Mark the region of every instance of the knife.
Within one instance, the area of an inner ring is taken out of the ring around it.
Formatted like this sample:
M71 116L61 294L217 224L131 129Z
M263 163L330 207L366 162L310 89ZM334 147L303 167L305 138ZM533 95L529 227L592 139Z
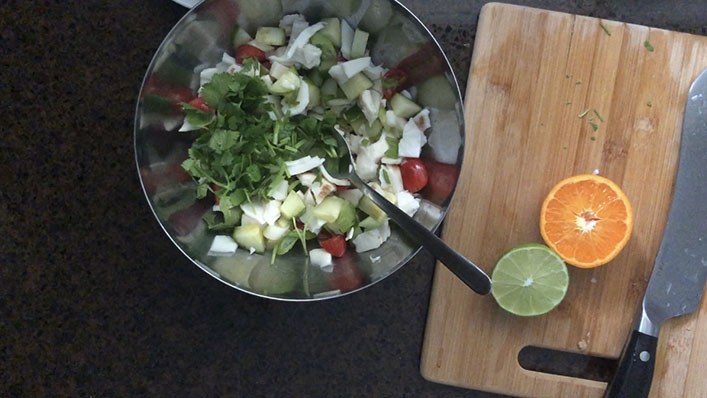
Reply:
M622 353L617 370L605 393L604 398L636 398L648 396L653 375L659 331L662 324L667 319L695 312L701 300L707 277L707 70L704 70L691 86L685 111L677 178L668 221L636 322Z

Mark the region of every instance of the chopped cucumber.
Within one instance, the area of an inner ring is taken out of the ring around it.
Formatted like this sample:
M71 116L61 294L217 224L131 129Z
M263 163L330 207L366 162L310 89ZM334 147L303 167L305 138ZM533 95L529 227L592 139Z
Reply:
M389 0L372 0L370 5L366 11L359 25L361 27L367 31L373 33L380 31L388 25L393 15L393 8Z
M383 128L383 126L381 122L377 119L373 122L373 124L368 127L367 132L368 136L372 141L376 141L380 138Z
M287 72L283 73L279 79L274 83L270 89L271 92L275 94L284 95L298 90L301 84L301 80L297 74L289 70Z
M330 78L325 80L320 89L321 95L323 101L327 101L331 99L337 98L338 91L338 87L336 81Z
M291 191L281 206L280 209L282 217L286 219L291 219L300 215L304 211L306 207L304 201L300 197L295 191Z
M261 43L255 40L251 40L251 41L246 44L248 44L259 49L264 52L270 52L274 50L274 47L270 45Z
M341 23L339 18L327 18L322 20L325 24L325 26L319 33L326 37L330 39L331 43L338 48L341 47ZM316 45L314 42L311 43Z
M357 28L354 34L353 39L350 56L351 56L351 59L354 59L362 57L365 55L367 42L370 34Z
M266 239L265 242L265 249L268 250L273 250L282 240L283 239L275 240Z
M419 113L423 109L414 102L403 95L396 93L391 100L391 106L393 111L397 116L402 118L407 119Z
M363 220L359 223L359 226L365 230L369 230L378 228L384 224L385 222L385 217L380 219L377 219L373 217L369 216Z
M299 267L290 262L277 262L271 265L269 259L263 259L252 271L247 282L254 291L267 295L282 295L290 293L298 288L302 281L302 274Z
M323 74L319 71L315 69L313 69L307 76L309 80L316 85L317 85L318 88L321 87L324 82L324 79L328 77Z
M354 32L350 25L344 20L341 23L341 50L343 57L347 59L351 59L351 52L353 41Z
M334 224L340 232L338 233L344 233L351 229L355 225L356 221L356 210L352 203L344 200L341 209L337 218Z
M232 36L232 43L234 49L253 40L253 39L248 33L245 29L236 24L233 29Z
M312 109L320 105L320 90L318 86L313 83L310 79L304 79L305 83L308 87L309 97L309 101L306 107L308 109Z
M265 242L261 226L256 224L250 224L248 225L240 226L235 228L233 236L235 240L239 245L241 247L247 250L253 247L257 253L263 253L265 250Z
M377 220L382 220L386 217L386 213L382 210L366 196L361 198L359 203L358 208L365 213Z
M282 75L289 71L293 72L293 73L297 71L292 67L289 67L280 63L276 61L272 63L269 74L274 78L277 79L281 78Z
M419 85L417 97L423 106L434 108L443 109L454 110L458 100L458 97L448 80L441 74L432 77Z
M257 30L255 39L258 43L267 45L276 46L283 46L286 42L286 35L284 29L272 27L259 27Z
M322 33L322 31L315 33L310 40L311 44L317 47L322 51L320 64L317 69L323 72L327 72L332 66L336 64L337 60L337 51L334 44L330 38Z
M341 89L349 100L354 100L362 93L373 86L373 84L363 73L358 73L352 77L347 81L341 85Z
M323 220L327 222L334 223L338 218L342 208L346 202L342 199L333 196L329 196L323 200L320 204L313 208L312 213L316 218Z

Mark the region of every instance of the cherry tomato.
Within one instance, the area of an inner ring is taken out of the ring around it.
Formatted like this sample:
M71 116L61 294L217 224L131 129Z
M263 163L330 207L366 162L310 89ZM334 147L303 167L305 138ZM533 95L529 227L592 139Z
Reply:
M422 194L428 199L439 204L443 203L452 193L455 187L459 174L458 166L441 163L430 159L423 159L423 163L427 169L428 175L428 183Z
M320 243L323 249L330 253L333 257L341 257L345 254L346 248L346 243L344 235L335 235L330 238L325 240L321 240Z
M236 49L235 54L235 59L238 64L242 64L245 59L254 58L261 62L266 61L266 54L261 50L251 45L247 44L243 44Z
M209 112L212 110L204 101L200 96L189 101L189 105L190 105L200 110L205 112Z
M304 230L304 223L300 222L302 221L296 220L296 225L297 229L302 230Z
M328 231L325 229L321 229L319 234L318 234L317 238L320 242L324 240L330 239L333 235Z
M267 69L269 71L272 67L272 63L270 61L266 60L261 63L263 67Z
M353 290L361 286L363 282L363 276L356 266L353 257L347 253L344 256L336 261L333 267L332 273L330 275L329 283L332 289L338 289L344 292Z
M400 170L403 182L404 189L412 193L422 190L428 184L428 173L426 167L419 159L413 158L407 158L401 163Z
M407 73L404 70L396 68L390 68L384 75L384 82L387 82L387 84L392 84L383 90L384 97L388 100L392 98L394 94L403 89L407 83L408 77Z
M398 64L397 69L402 70L407 76L406 84L417 84L427 80L433 76L442 73L445 63L434 43L430 42L422 47L416 52L404 59Z

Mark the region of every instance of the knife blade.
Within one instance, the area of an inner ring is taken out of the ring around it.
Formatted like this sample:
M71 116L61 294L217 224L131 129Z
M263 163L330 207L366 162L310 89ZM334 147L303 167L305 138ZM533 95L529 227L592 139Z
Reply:
M667 224L634 329L625 346L616 372L605 393L606 398L629 398L647 397L650 390L655 362L657 343L660 327L667 319L695 312L701 300L707 278L707 69L693 83L689 92L684 116L677 178Z

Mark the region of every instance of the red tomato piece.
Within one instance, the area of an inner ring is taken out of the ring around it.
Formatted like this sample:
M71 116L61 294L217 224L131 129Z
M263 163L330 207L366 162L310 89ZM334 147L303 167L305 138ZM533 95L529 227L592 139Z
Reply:
M345 254L346 248L346 243L344 235L335 235L328 239L322 240L321 239L320 243L323 249L330 253L333 257L341 257Z
M269 71L272 67L272 63L270 61L266 60L261 63L263 67L267 69Z
M212 110L204 101L200 96L189 101L189 105L190 105L200 110L205 112L209 112Z
M300 222L302 221L296 220L296 225L297 229L302 230L304 230L304 223Z
M353 186L341 186L337 185L336 187L336 191L345 191L353 188L351 187Z
M235 59L238 64L242 64L245 59L254 58L261 62L266 61L266 54L261 50L251 45L247 44L243 44L236 49L235 54Z
M422 190L428 184L428 173L426 168L420 159L412 158L407 158L401 163L400 170L403 182L404 189L412 193Z
M443 203L452 193L455 187L459 174L458 166L441 163L430 159L423 159L423 163L427 169L428 175L428 183L422 194L428 199L439 204Z
M361 273L355 265L355 261L350 254L346 254L335 262L329 281L329 283L332 289L338 289L344 292L355 290L363 284L363 277Z
M331 238L332 236L332 234L328 231L325 229L321 229L319 235L318 233L317 239L321 242L322 240L326 240Z

